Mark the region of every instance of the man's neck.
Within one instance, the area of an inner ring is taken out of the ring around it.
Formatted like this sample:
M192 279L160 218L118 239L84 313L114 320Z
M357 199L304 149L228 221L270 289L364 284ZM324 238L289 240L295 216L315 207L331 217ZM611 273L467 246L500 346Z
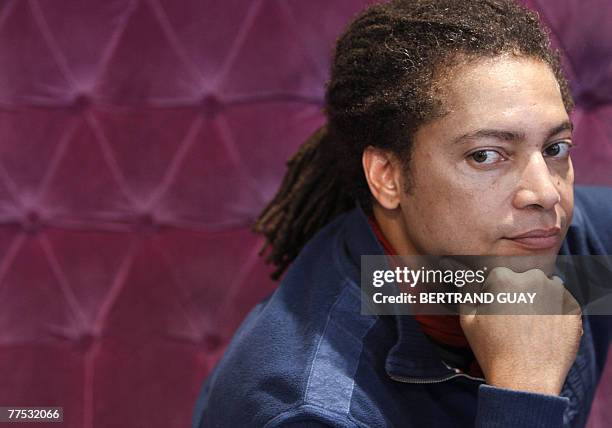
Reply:
M403 255L417 255L418 253L412 244L408 241L408 232L400 208L393 210L386 209L374 203L373 210L373 214L380 229L385 237L398 254Z

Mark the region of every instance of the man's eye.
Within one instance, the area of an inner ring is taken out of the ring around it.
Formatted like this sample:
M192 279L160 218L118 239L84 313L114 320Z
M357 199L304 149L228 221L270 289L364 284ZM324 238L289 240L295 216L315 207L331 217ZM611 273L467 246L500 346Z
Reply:
M564 158L568 157L570 150L572 146L569 142L559 142L553 144L549 146L544 150L544 154L549 157Z
M502 156L499 152L492 150L480 150L471 154L469 157L479 164L483 164L487 165L489 164L493 164L502 160L504 160Z

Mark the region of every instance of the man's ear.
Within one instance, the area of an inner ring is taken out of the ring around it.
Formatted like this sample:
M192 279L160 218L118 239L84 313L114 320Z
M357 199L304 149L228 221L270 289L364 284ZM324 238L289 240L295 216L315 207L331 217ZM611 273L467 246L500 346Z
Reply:
M402 188L400 166L396 158L391 152L376 148L372 146L368 146L364 151L362 157L362 164L367 182L370 190L373 196L381 206L387 209L394 209L398 208L400 201L400 192Z

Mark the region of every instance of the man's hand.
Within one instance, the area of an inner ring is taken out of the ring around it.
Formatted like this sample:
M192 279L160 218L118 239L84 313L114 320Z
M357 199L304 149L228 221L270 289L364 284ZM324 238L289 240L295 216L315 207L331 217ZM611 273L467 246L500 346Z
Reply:
M579 306L557 276L550 280L541 270L533 269L523 273L516 273L507 268L499 267L492 270L484 285L488 292L537 292L537 297L534 303L521 307L520 316L513 307L514 314L508 314L503 304L491 304L475 306L465 306L461 307L460 323L485 376L487 383L493 386L553 395L559 395L568 372L576 357L582 332L582 323Z

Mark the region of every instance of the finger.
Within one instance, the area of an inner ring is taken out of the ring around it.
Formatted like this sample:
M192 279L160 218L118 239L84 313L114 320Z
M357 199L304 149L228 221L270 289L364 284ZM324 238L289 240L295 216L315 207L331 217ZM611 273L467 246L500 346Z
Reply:
M563 309L562 313L568 315L581 315L582 313L581 308L579 304L570 291L564 288L563 301Z
M478 308L478 304L463 303L465 304L459 304L459 315L463 317L472 317L476 315L477 313Z

